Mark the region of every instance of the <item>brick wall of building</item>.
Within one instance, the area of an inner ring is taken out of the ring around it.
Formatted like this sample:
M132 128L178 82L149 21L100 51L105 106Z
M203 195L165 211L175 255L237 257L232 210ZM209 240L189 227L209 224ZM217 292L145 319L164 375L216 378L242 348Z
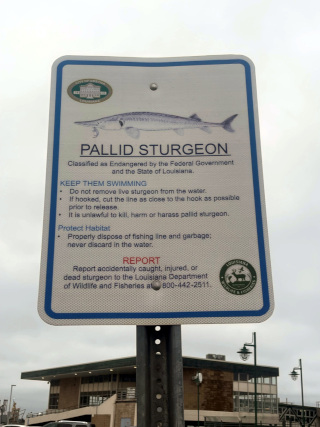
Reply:
M80 384L80 378L76 377L66 378L60 380L60 392L59 396L58 409L66 409L71 408L78 407L79 402Z
M233 412L233 375L231 372L215 371L204 369L200 369L203 376L203 381L199 388L199 406L201 410L222 411ZM198 404L198 389L196 383L191 378L196 375L198 371L195 369L184 369L184 408L188 410L197 410Z
M96 427L110 427L111 417L110 415L93 415L91 423L92 422L95 426Z
M133 402L125 401L123 402L117 402L115 406L115 423L114 427L120 427L121 425L121 418L130 418L131 420L131 425L134 426L135 408L136 402Z

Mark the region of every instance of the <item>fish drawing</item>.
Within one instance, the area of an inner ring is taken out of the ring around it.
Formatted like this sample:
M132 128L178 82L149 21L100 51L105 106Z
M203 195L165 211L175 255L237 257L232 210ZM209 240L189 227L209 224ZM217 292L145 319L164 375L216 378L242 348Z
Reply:
M189 117L184 117L162 113L148 112L131 112L129 113L119 114L88 121L81 121L75 122L75 124L93 128L94 138L96 138L99 134L99 130L125 130L128 135L133 138L138 139L140 135L140 131L164 131L173 130L179 135L183 135L185 129L192 129L197 128L208 133L211 133L211 127L220 127L229 132L234 132L234 130L231 126L232 121L236 118L238 114L235 114L220 123L207 122L200 119L197 114L194 114Z

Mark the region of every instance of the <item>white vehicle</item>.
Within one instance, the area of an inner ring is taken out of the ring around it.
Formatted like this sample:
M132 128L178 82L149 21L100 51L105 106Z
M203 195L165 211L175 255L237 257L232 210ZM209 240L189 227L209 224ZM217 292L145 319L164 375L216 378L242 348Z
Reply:
M89 422L74 420L62 420L55 422L51 422L45 425L44 427L95 427L95 425Z
M8 424L6 425L1 426L4 427L21 427L25 425L15 424Z

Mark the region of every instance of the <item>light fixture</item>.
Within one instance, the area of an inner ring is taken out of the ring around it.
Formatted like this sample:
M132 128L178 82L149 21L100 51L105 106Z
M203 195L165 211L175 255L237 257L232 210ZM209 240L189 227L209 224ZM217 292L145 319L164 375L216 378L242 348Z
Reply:
M246 345L245 345L236 353L238 353L240 357L243 361L247 361L250 356L253 353L247 349Z
M291 376L292 380L296 381L299 375L299 372L298 374L294 368L292 372L291 371L289 375Z

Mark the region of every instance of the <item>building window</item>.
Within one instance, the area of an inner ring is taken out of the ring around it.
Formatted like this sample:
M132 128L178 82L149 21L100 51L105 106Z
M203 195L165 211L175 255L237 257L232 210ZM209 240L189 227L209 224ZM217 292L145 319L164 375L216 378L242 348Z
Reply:
M112 395L116 394L116 391L111 391L107 390L109 391L88 392L82 392L80 395L80 407L93 406L97 406L104 402L105 400L109 399Z
M239 376L239 381L243 382L247 382L248 380L248 374L246 373L240 373Z
M107 375L100 375L84 377L81 378L81 383L83 384L102 383L107 382L116 381L116 374L111 374Z
M122 382L136 382L136 375L134 374L120 374L119 377L119 381Z
M254 393L248 392L235 392L233 397L234 403L234 412L254 412L255 408L255 397ZM270 394L261 394L257 393L257 409L259 413L277 413L277 400L276 395Z
M49 401L49 409L58 409L59 394L50 394Z

